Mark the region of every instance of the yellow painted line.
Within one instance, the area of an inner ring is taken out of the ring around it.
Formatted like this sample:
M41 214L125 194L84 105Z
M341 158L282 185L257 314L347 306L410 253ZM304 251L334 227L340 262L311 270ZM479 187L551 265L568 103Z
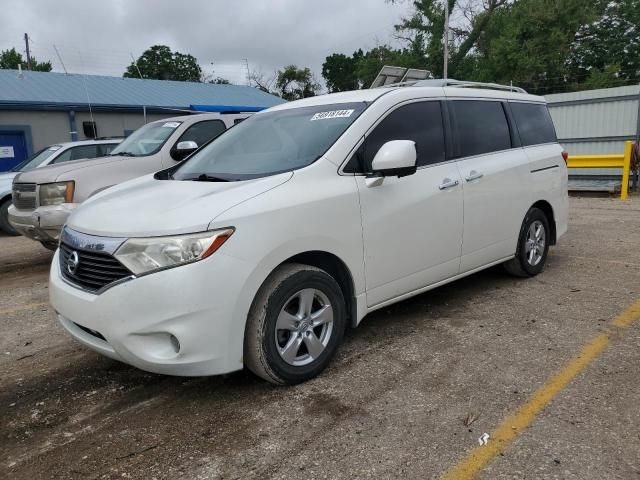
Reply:
M609 333L603 333L598 335L585 346L579 354L535 392L529 400L514 414L506 418L491 435L488 445L476 447L459 463L443 475L445 480L459 480L472 479L485 466L505 449L507 445L532 423L538 413L548 404L605 349L610 342ZM614 319L610 324L615 327L622 328L627 327L640 318L640 299Z
M35 303L24 305L20 307L5 309L0 310L0 316L8 315L19 312L29 310L35 309L43 307L48 307L48 303L44 303Z

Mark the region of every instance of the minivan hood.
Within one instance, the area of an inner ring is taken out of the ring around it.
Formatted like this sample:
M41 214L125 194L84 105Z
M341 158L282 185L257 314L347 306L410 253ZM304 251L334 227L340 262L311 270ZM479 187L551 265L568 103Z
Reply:
M34 183L38 184L54 182L63 174L92 166L118 162L123 161L135 161L135 157L110 156L97 158L76 160L60 163L37 168L24 172L20 173L16 181L19 183Z
M250 180L231 182L213 182L157 180L151 174L119 185L100 193L96 198L90 199L75 210L68 220L66 225L77 231L94 235L116 237L146 237L205 231L212 220L230 208L285 183L293 176L291 172Z

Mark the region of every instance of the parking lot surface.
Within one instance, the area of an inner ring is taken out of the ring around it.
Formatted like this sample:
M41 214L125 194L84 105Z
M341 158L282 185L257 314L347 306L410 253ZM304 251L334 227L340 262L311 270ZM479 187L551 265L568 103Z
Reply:
M640 323L633 307L640 297L640 198L622 202L616 199L571 198L569 232L551 252L545 272L533 279L513 279L494 268L369 315L357 329L348 332L336 361L318 378L297 387L275 388L245 372L211 378L175 378L146 373L88 351L64 334L47 302L47 275L52 253L21 237L0 237L0 478L24 479L57 478L308 478L438 478L444 475L475 475L483 479L640 479ZM498 444L502 444L481 463L472 456ZM500 430L514 429L510 439L500 438ZM487 446L480 446L478 439L488 432ZM597 351L588 350L596 338ZM519 416L524 406L528 421ZM571 370L577 356L580 368Z

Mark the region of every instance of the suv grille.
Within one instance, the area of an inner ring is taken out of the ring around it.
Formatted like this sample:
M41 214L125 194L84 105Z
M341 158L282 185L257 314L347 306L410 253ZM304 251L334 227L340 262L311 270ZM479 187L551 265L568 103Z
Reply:
M16 209L21 210L32 210L36 208L36 184L26 184L14 183L12 191L12 202Z
M96 292L102 288L112 283L133 275L129 270L110 254L98 251L90 251L75 249L61 242L59 259L62 275L67 279L85 290L92 292ZM75 269L70 269L70 264L69 260L74 252L78 255L78 260Z

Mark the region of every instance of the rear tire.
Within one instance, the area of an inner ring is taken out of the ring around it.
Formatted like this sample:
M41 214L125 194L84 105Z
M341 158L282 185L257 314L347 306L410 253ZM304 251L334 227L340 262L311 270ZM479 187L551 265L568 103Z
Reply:
M247 321L244 343L244 365L258 376L274 384L290 385L302 382L314 377L324 370L332 360L342 340L346 323L346 308L343 294L336 280L326 272L316 267L293 263L280 266L269 276L254 299Z
M11 199L7 199L0 204L0 230L8 235L12 236L16 236L20 234L13 228L13 226L9 223L8 216L8 209L11 204Z
M547 217L542 210L535 208L531 208L527 213L523 222L519 236L516 254L514 258L504 263L504 268L509 274L519 277L531 277L541 273L544 268L548 252L550 237L550 229Z

